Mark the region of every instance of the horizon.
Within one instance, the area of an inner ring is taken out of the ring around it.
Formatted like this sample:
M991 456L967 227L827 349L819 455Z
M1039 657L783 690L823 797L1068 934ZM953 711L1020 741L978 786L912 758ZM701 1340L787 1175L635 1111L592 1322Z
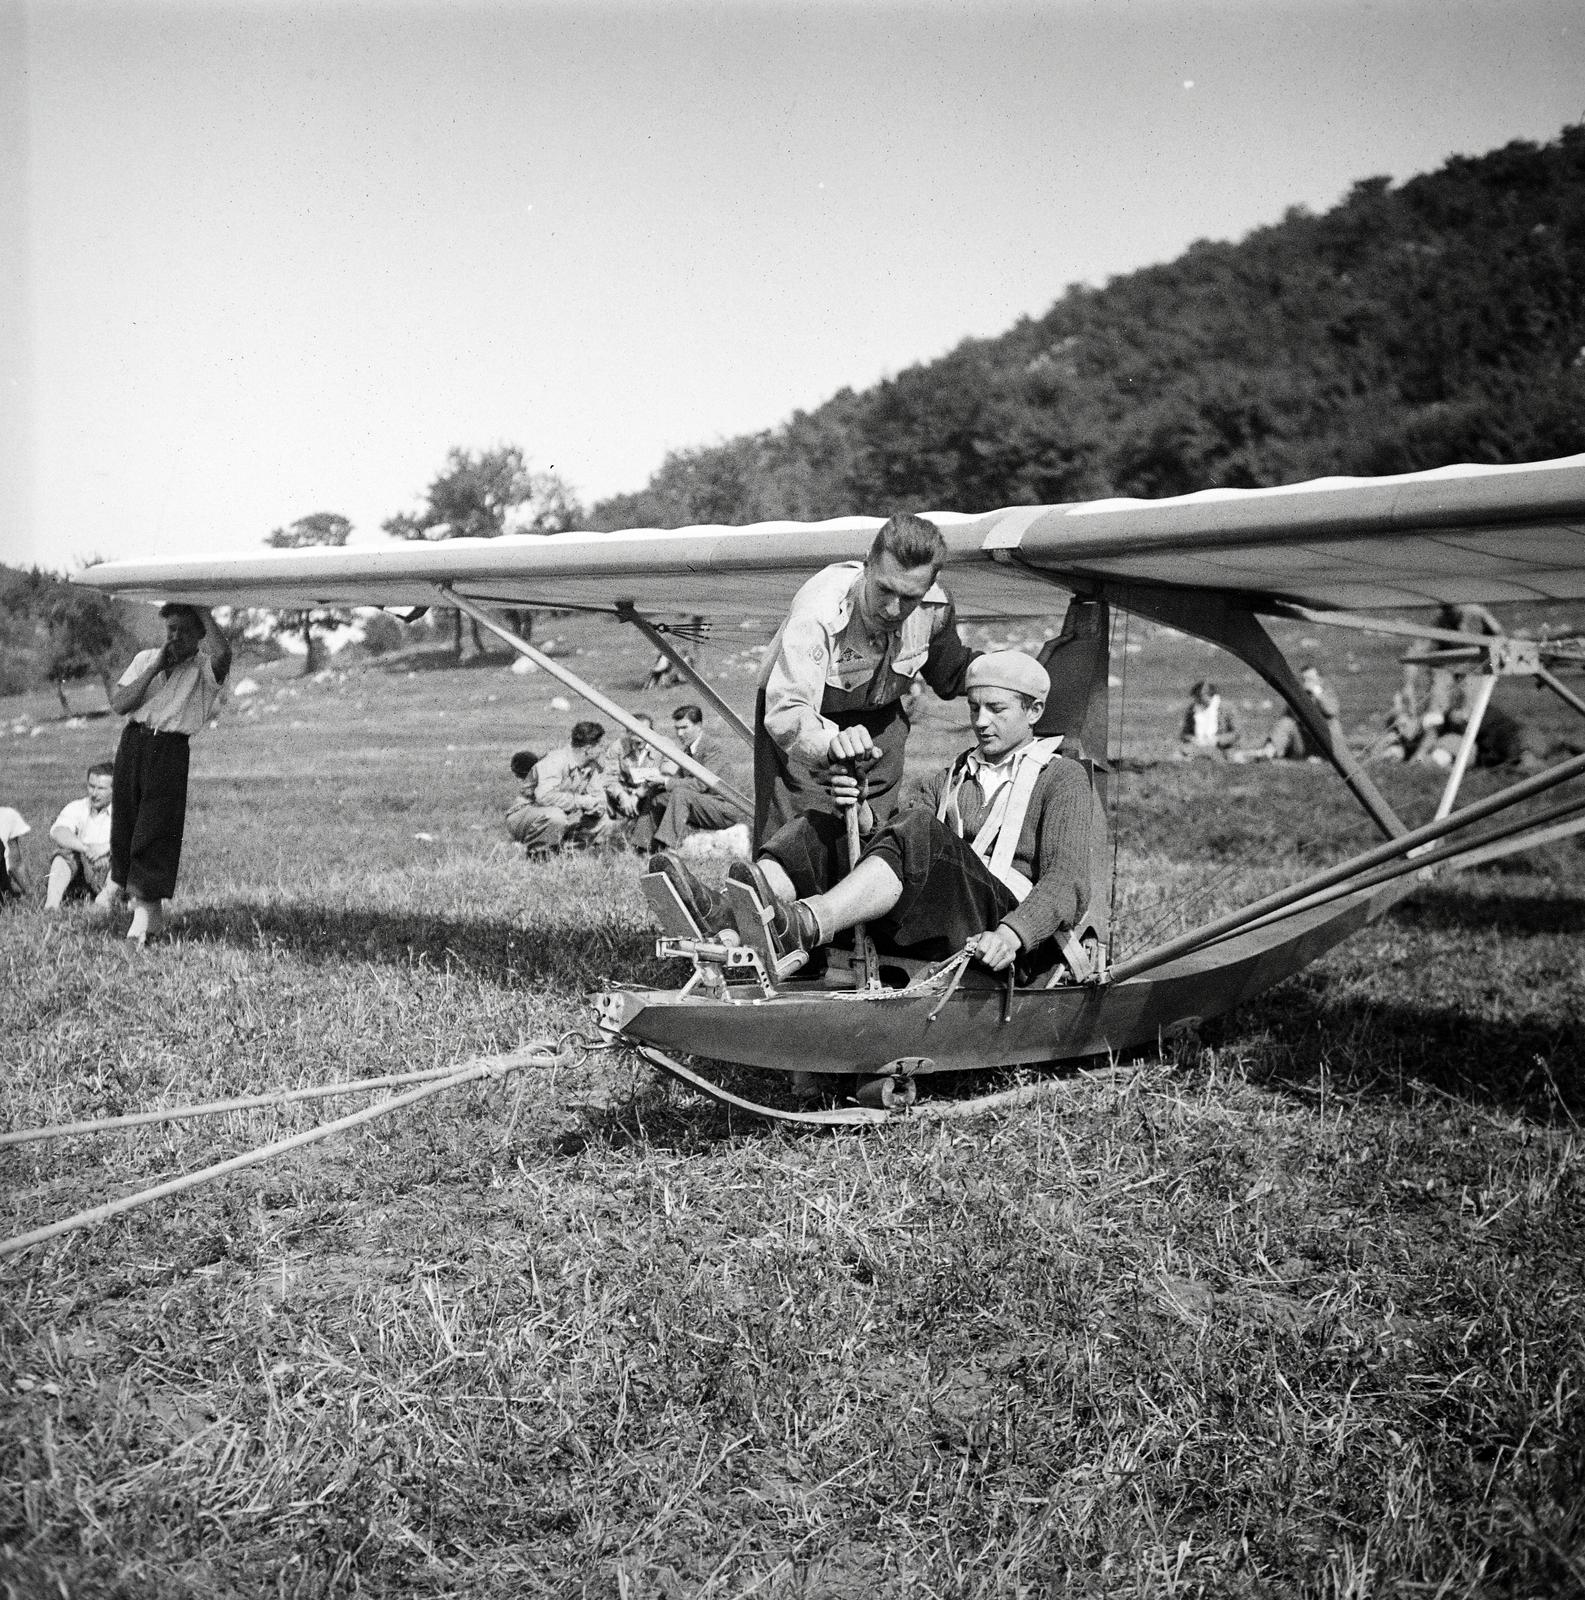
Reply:
M555 470L585 504L642 488L667 454L758 431L1046 311L1065 291L1174 259L1197 238L1239 239L1297 206L1325 212L1364 177L1407 178L1520 139L1546 143L1584 112L1585 24L1560 0L1374 6L1357 1L968 5L594 6L45 4L6 12L8 183L21 271L0 309L9 384L0 430L0 561L67 570L91 555L128 560L259 548L271 530L323 509L351 517L357 544L379 539L381 520L416 505L450 449L520 444L536 470Z

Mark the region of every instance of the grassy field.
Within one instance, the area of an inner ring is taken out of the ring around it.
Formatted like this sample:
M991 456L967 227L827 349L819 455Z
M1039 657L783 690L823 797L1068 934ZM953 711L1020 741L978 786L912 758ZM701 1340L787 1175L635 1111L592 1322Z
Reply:
M902 1596L1554 1596L1585 1592L1585 972L1585 851L1568 842L1523 863L1439 881L1323 962L1155 1058L1065 1080L1036 1108L949 1122L920 1115L856 1135L781 1132L686 1096L619 1051L453 1094L0 1264L0 1583L7 1595ZM0 1125L15 1128L449 1063L587 1026L584 996L604 975L663 978L630 858L525 863L500 834L513 748L548 745L568 723L546 682L495 664L454 671L360 670L307 682L269 674L199 742L175 937L139 954L87 911L0 913ZM1235 768L1167 761L1186 683L1215 671L1255 738L1271 714L1260 688L1192 643L1136 628L1117 652L1128 721L1117 809L1124 950L1372 840L1339 784L1318 766ZM9 1235L308 1126L361 1102L333 1101L0 1150L0 1232ZM43 834L116 730L110 718L62 724L49 697L0 703L0 794ZM556 623L581 668L663 719L682 692L637 693L647 659L614 628ZM1391 651L1326 656L1351 723L1366 724L1391 694ZM706 663L745 705L763 630L715 644ZM962 711L926 706L913 747L922 759L957 747ZM1434 774L1394 769L1382 781L1415 818L1435 803ZM1514 710L1553 715L1530 691L1503 687ZM995 1086L966 1079L933 1086L944 1097Z

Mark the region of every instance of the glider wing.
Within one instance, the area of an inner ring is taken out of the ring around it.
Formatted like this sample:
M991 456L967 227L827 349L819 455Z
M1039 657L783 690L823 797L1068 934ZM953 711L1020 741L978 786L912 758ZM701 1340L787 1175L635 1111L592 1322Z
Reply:
M1251 599L1360 610L1458 603L1585 599L1585 456L1511 466L1461 466L1376 479L1330 479L1266 489L1213 490L1162 500L1114 500L1006 509L977 515L931 513L949 542L951 587L964 617L1044 616L1052 610L1049 585L1085 590L1099 581L1245 594ZM857 516L824 522L506 537L100 563L76 581L136 598L269 606L433 604L441 583L482 604L615 611L627 603L648 614L776 615L805 578L831 561L862 558L881 519Z

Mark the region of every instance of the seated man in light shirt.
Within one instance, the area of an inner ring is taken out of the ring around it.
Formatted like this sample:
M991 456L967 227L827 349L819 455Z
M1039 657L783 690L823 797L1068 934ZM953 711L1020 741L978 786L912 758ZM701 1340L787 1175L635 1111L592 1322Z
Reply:
M231 647L208 611L184 604L168 603L159 610L167 628L164 647L138 652L111 693L112 710L127 717L114 763L110 880L127 894L134 912L126 938L140 945L163 930L163 903L174 893L185 825L190 737L202 730L215 712L231 662Z
M102 907L112 905L115 891L109 875L110 842L112 825L113 764L102 760L87 768L87 793L64 806L49 831L55 849L47 879L45 910L59 910L70 893L79 892L95 898Z

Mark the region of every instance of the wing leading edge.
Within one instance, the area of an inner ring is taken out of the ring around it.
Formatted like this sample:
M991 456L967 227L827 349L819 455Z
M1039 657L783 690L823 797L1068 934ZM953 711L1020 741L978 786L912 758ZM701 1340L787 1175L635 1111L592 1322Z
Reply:
M1118 500L1013 508L976 515L929 513L948 538L951 588L965 616L1041 616L1053 610L1049 583L1084 589L1099 580L1242 593L1323 607L1359 610L1472 602L1585 598L1585 455L1513 466L1463 466L1375 479L1329 479L1268 489L1211 491L1156 501ZM863 557L881 518L855 517L823 522L571 534L253 553L177 560L105 562L86 569L75 581L135 598L268 606L432 604L442 583L481 603L614 611L625 601L648 613L774 614L804 579L831 561Z

